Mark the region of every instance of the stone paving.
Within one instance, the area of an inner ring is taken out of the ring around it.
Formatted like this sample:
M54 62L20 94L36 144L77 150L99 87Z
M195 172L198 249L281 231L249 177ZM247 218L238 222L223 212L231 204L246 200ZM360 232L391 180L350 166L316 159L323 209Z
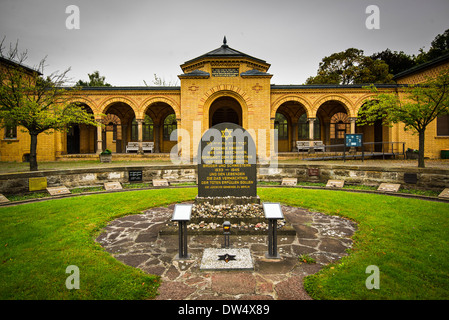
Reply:
M128 265L139 268L148 273L159 275L162 280L156 300L255 300L259 299L292 300L311 299L303 288L302 281L304 277L317 272L325 265L347 255L347 250L352 244L351 237L357 228L354 222L335 216L329 216L295 207L282 206L284 217L296 229L296 236L278 236L278 249L281 259L275 260L264 258L267 251L267 236L254 235L230 236L231 248L249 248L254 262L254 270L212 271L199 270L204 248L221 248L223 240L223 235L193 235L188 237L188 252L191 256L190 260L173 260L178 251L178 235L159 235L159 231L165 226L172 216L174 204L167 207L151 208L141 214L123 217L111 222L96 239L107 251L120 261ZM316 263L302 263L298 257L304 253L315 259Z

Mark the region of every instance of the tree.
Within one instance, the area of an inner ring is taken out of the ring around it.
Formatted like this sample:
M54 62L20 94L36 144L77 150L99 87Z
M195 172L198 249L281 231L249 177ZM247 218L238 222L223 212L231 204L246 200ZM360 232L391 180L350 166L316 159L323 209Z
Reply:
M424 52L423 48L420 49L420 54L416 58L416 63L419 64L424 63L448 53L449 53L449 28L442 34L438 34L431 43L431 45L428 52Z
M371 59L376 60L382 60L388 65L389 69L389 73L395 75L401 72L409 69L416 65L415 61L415 57L406 54L402 51L398 52L396 51L392 52L389 48L385 50L374 54L370 56Z
M54 131L64 131L75 123L83 123L98 126L97 122L79 105L70 102L77 93L76 89L64 87L68 80L67 75L70 68L60 73L55 72L46 77L43 77L46 58L41 60L36 70L27 67L23 64L27 57L27 52L19 53L17 43L6 52L3 45L4 38L0 45L0 55L6 62L0 72L0 126L22 126L30 135L30 171L38 171L37 158L37 138L39 134L44 133L50 134Z
M88 73L89 81L90 82L85 82L81 80L79 80L76 84L76 86L97 87L111 87L111 84L105 82L105 78L104 76L100 76L99 71L94 71L93 73L89 74Z
M158 77L155 73L154 76L153 85L158 86L170 86L168 87L177 86L178 84L178 80L174 81L166 81L165 78ZM148 86L147 82L144 79L143 81L146 86Z
M427 79L425 82L418 85L410 85L401 89L405 96L402 100L397 93L379 93L374 85L371 89L377 94L366 103L366 107L359 111L359 125L372 124L378 119L382 119L384 125L389 125L400 122L405 125L404 129L409 130L418 135L419 143L419 148L418 167L425 167L424 159L425 137L425 133L427 126L439 116L449 113L449 70L445 69L434 79Z
M380 60L373 60L372 58L364 56L364 51L354 48L350 48L345 51L335 53L327 57L323 58L319 65L317 76L308 78L305 84L338 84L345 85L359 83L392 83L392 76L388 71L388 65L384 62Z

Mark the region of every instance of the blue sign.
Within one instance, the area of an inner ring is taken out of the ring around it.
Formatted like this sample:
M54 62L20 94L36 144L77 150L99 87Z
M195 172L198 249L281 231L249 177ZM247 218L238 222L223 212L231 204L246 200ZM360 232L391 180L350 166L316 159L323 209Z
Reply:
M362 134L345 134L345 143L346 147L361 147L362 145Z

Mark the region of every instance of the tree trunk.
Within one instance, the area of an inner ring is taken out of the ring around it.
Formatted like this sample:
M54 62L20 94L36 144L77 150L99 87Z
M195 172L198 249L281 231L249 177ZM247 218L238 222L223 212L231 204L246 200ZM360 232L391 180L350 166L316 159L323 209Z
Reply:
M425 130L421 131L419 131L419 146L418 163L418 167L423 168L425 167L424 158L424 154L425 136Z
M38 171L37 156L37 134L34 134L30 133L31 142L30 143L30 159L29 157L30 165L30 171Z

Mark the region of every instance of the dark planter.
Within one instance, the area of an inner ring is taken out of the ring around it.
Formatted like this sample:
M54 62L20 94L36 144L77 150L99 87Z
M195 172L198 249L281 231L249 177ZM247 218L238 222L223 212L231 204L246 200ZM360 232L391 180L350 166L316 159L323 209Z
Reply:
M418 159L419 155L419 154L412 151L406 151L406 158L409 159Z
M100 162L108 163L112 161L112 154L100 154L99 156L100 158Z

